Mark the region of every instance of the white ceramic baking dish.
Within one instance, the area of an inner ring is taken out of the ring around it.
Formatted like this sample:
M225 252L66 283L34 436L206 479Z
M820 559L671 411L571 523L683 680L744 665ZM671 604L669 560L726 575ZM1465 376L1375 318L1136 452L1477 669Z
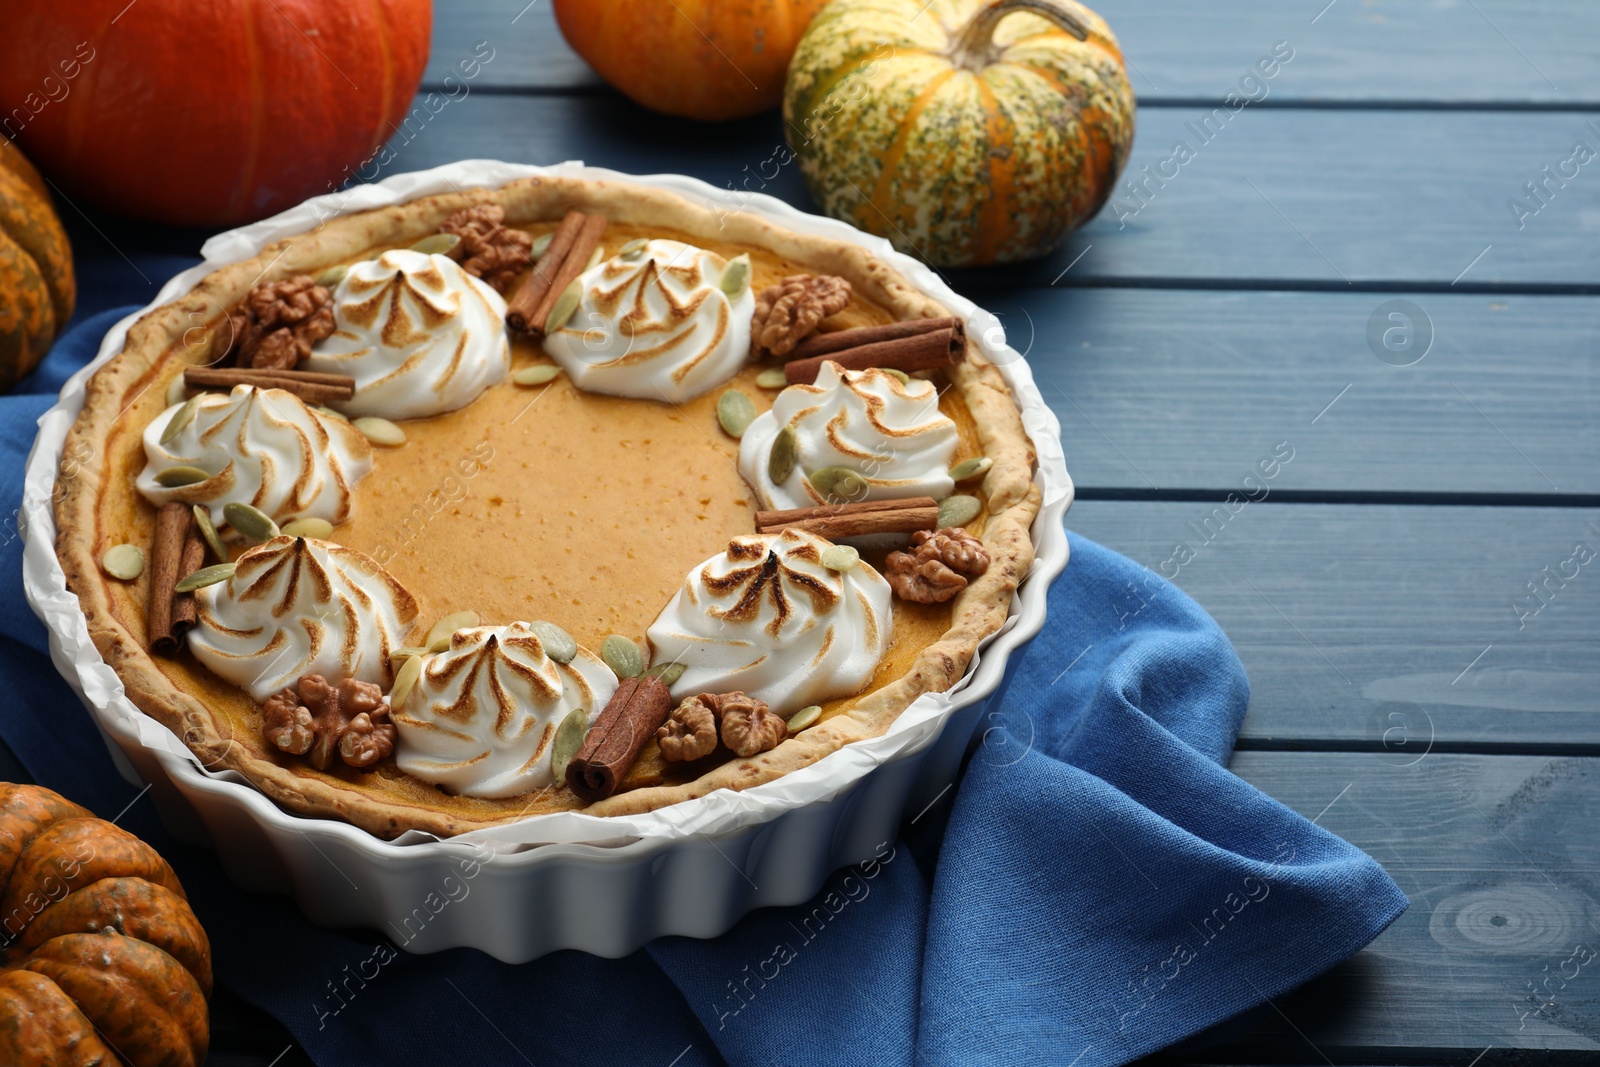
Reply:
M562 812L442 841L416 833L389 843L342 822L302 817L276 807L237 774L204 769L177 737L135 708L95 648L54 553L56 531L50 502L66 434L81 408L87 376L121 349L127 329L148 307L116 324L92 363L72 378L44 417L28 465L23 511L25 592L48 629L53 663L86 703L126 778L147 783L164 821L180 838L214 847L233 880L248 889L288 893L317 924L373 928L414 953L472 946L506 962L523 962L565 947L619 957L662 935L717 936L753 908L807 901L834 869L870 858L949 786L986 710L1003 695L1015 654L1044 625L1047 588L1068 561L1062 521L1074 493L1060 446L1058 422L1040 396L1024 358L1007 346L999 320L951 291L930 269L843 223L806 214L770 197L726 191L680 175L635 177L571 162L547 168L468 160L315 199L269 220L220 235L202 249L206 262L168 281L149 308L171 302L220 265L251 257L272 240L311 229L321 218L544 174L621 180L659 187L715 208L755 213L787 228L860 243L968 322L969 331L1011 385L1038 453L1043 505L1033 529L1037 558L1002 630L985 642L966 677L949 693L923 695L880 737L854 744L784 778L740 793L723 790L641 816L609 819Z

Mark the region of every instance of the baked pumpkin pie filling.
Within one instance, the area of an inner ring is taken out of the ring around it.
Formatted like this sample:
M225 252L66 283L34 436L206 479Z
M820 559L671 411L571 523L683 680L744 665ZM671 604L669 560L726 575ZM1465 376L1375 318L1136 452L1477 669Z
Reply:
M857 245L800 236L748 217L720 217L668 194L620 183L539 179L340 218L209 276L192 293L135 324L122 353L99 371L69 444L58 494L58 551L96 642L139 707L174 729L208 768L236 770L290 811L343 818L384 837L416 829L444 835L560 809L622 814L770 780L886 728L916 695L958 682L980 638L997 629L1031 560L1032 452L1003 379L970 344L948 365L897 372L889 348L887 370L824 359L811 382L773 379L800 366L763 353L759 316L793 278L821 277L849 282L845 306L833 291L783 355L799 355L811 339L949 314ZM353 377L351 399L308 404L267 384L185 390L185 370L217 360L214 335L237 332L232 317L261 284L306 277L324 278L335 329L309 342L309 356L267 372ZM157 504L175 497L220 528L228 574L192 590L198 622L168 655L153 652L152 602L168 596L151 565L132 581L111 576L101 564L114 545L158 549ZM497 207L528 259L520 273L495 264L514 313L536 274L570 274L531 333L500 329L506 303L441 251L440 228L462 211ZM322 728L286 663L328 682L370 685L382 757L312 762L284 738ZM559 772L571 761L592 762L608 731L637 735L602 794ZM249 494L218 506L215 462L188 484L161 470L221 448ZM340 486L350 504L315 516L288 506L309 474ZM274 634L236 678L207 651L265 627ZM308 456L267 441L310 411ZM560 247L573 215L606 220L599 240ZM274 401L259 428L221 421L253 399ZM272 523L255 545L245 537L251 499ZM452 284L477 317L438 314ZM347 554L365 569L341 587L334 561ZM921 580L913 565L960 583L951 594ZM358 429L372 444L334 462ZM576 642L563 663L553 631ZM950 468L980 473L958 486ZM275 711L264 693L291 693ZM773 452L799 457L781 471Z

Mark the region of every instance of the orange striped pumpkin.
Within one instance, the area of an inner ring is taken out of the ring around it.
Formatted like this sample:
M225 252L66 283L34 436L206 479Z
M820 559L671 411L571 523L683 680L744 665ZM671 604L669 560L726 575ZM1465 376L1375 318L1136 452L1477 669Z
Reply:
M431 0L4 0L0 38L0 133L17 139L66 195L136 218L179 225L212 226L255 220L335 189L354 175L370 181L385 158L378 153L390 138L409 140L425 129L445 94L413 103L427 59L432 25ZM447 95L465 94L460 76ZM463 56L456 67L483 59Z
M1102 208L1125 164L1133 141L1135 101L1117 42L1101 16L1069 0L900 0L834 0L811 24L790 65L784 100L786 131L812 195L825 212L890 240L899 249L936 265L963 266L1015 261L1044 255Z
M565 40L610 84L638 103L653 110L708 121L718 121L751 115L774 107L780 102L786 66L800 36L825 0L590 0L553 0L554 11Z
M8 389L35 367L71 315L76 300L72 256L68 239L54 210L47 186L22 153L5 138L0 136L0 389Z
M209 942L169 865L144 842L43 787L0 783L0 1045L0 1063L17 1067L112 1067L201 1067L209 1040L208 998L213 984Z

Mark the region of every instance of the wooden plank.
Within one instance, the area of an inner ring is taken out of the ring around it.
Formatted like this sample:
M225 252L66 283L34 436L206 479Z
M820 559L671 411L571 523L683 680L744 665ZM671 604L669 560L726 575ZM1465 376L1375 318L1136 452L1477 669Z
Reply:
M1568 105L1597 99L1591 41L1600 25L1593 7L1574 0L1533 4L1523 0L1481 0L1461 5L1408 0L1375 3L1263 0L1103 0L1093 6L1109 20L1130 62L1130 76L1141 101L1223 100L1261 55L1280 39L1296 50L1290 64L1266 86L1266 106L1289 102L1344 102L1511 103L1526 106ZM484 75L484 84L507 88L592 91L600 81L564 44L547 1L525 5L525 0L437 0L429 81L436 84L478 41L492 41L497 56Z
M1600 1041L1600 841L1590 830L1600 816L1600 760L1563 757L1458 756L1435 753L1411 766L1386 755L1240 753L1231 768L1265 791L1365 850L1385 866L1412 902L1409 910L1368 948L1334 971L1254 1014L1219 1048L1194 1058L1230 1062L1359 1062L1468 1064L1488 1049L1484 1063L1506 1064L1510 1048L1567 1051L1544 1058L1516 1058L1514 1063L1593 1063Z
M487 43L493 55L468 83L471 88L498 90L585 92L603 89L603 82L566 44L555 21L552 4L546 0L435 0L432 45L424 82L429 87L454 89L472 67L462 68L460 63L483 57L482 44Z
M1575 751L1600 751L1600 662L1594 654L1600 608L1600 509L1375 506L1249 503L1242 491L1235 503L1079 501L1068 511L1067 526L1171 578L1214 616L1232 640L1250 676L1252 695L1241 745L1367 748L1406 758L1431 747L1490 746L1490 750L1535 751L1563 746ZM1080 605L1115 620L1139 609L1144 595L1133 589L1122 603ZM1587 547L1589 562L1573 556L1579 542Z
M1061 419L1069 467L1083 495L1129 490L1233 490L1259 456L1280 441L1291 441L1296 456L1266 488L1275 493L1527 494L1557 497L1600 493L1600 382L1591 371L1600 340L1600 301L1586 297L1060 289L990 290L968 292L1000 317L1014 346L1027 354L1041 391Z
M1129 174L1155 173L1181 138L1198 151L1170 180L1150 179L1139 201L1124 184L1108 209L1050 258L1017 267L956 275L963 285L1142 284L1244 288L1326 288L1469 289L1511 285L1600 293L1600 245L1589 232L1600 221L1600 174L1582 169L1519 227L1506 202L1547 165L1556 166L1579 137L1600 143L1600 118L1583 115L1349 111L1242 111L1228 119L1208 144L1194 133L1209 112L1181 108L1145 110ZM477 156L546 164L574 158L634 173L687 172L722 190L752 189L810 206L774 113L716 127L657 116L615 97L535 98L472 94L431 108L418 104L418 120L394 138L386 174Z

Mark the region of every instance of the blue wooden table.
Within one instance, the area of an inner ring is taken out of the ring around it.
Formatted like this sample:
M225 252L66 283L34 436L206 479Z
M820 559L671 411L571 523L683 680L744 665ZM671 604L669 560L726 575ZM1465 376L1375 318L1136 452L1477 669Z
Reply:
M1600 1062L1600 965L1575 965L1600 950L1600 318L1600 159L1560 176L1579 141L1600 153L1600 6L1581 0L1103 0L1097 5L1122 39L1141 109L1130 177L1155 167L1279 41L1294 57L1171 178L1120 191L1110 208L1045 262L950 276L957 288L1000 314L1061 419L1069 467L1080 487L1069 525L1174 579L1222 622L1249 669L1254 694L1232 769L1377 857L1412 899L1411 911L1358 957L1213 1041L1167 1058L1203 1063L1471 1064ZM468 93L396 143L391 173L477 156L545 164L571 158L634 172L684 171L722 187L744 186L783 139L775 114L710 128L650 115L606 89L561 40L545 0L438 0L429 89L483 40L494 52ZM68 212L80 261L83 315L103 308L99 284L127 289L132 253L172 257L148 289L193 260L203 234L150 230ZM223 996L212 1064L307 1063L276 1025ZM809 208L792 165L763 190ZM1278 460L1272 480L1247 481L1261 458Z

